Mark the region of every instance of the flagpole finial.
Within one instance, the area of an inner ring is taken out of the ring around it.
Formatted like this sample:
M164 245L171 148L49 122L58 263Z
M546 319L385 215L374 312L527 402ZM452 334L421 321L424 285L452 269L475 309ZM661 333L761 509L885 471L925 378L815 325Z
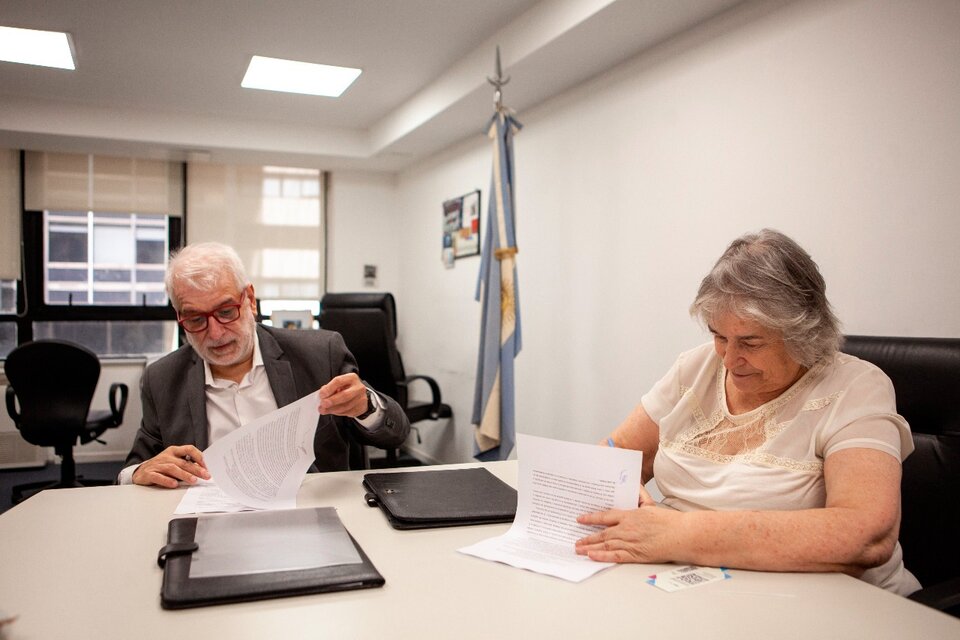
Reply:
M487 81L495 88L494 99L494 105L497 112L503 111L502 100L502 87L509 82L510 77L503 78L499 44L496 48L495 68L496 78L487 77Z

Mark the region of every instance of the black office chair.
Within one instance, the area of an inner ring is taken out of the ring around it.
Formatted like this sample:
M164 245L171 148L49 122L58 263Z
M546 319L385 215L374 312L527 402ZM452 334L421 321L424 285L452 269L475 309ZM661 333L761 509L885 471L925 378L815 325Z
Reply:
M909 421L916 450L903 462L902 493L902 519L899 538L903 549L905 565L925 587L909 597L960 618L960 401L960 339L848 336L841 350L878 365L891 379L895 389L898 412Z
M452 409L442 402L440 389L434 378L424 375L406 375L400 354L396 347L397 325L394 297L389 293L327 293L321 302L320 328L338 332L342 335L347 346L357 360L361 377L374 388L397 401L404 410L411 424L425 420L436 420L452 417ZM431 402L419 402L410 400L408 390L411 383L419 380L426 383L431 391ZM387 450L387 466L396 466L398 459L396 450ZM419 430L412 426L420 442Z
M128 395L128 386L122 383L111 384L109 395L110 411L88 411L100 374L100 362L93 352L77 344L58 340L41 340L24 344L14 349L7 357L4 369L9 382L6 392L7 411L24 439L31 444L53 448L62 459L60 480L56 482L40 482L14 486L12 499L15 504L23 500L27 492L47 489L112 484L114 480L85 480L77 478L73 450L78 440L83 444L96 440L108 429L118 427L122 422Z

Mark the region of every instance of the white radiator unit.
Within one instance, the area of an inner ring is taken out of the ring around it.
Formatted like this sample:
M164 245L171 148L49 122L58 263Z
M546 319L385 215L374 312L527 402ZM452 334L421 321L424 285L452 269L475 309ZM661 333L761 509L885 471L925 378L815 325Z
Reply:
M47 464L48 457L47 448L33 445L26 442L18 432L0 431L0 469L43 467Z

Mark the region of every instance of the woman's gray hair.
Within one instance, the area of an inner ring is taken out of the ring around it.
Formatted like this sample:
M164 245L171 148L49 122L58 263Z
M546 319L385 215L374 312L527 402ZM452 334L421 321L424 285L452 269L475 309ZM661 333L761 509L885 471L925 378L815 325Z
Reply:
M233 281L238 291L244 289L249 283L243 263L234 249L224 244L213 242L207 242L189 245L171 255L164 280L166 292L174 308L179 311L181 307L181 301L176 294L176 284L184 284L190 288L201 289L212 289L218 286L225 278Z
M801 365L809 367L839 350L842 339L839 322L832 310L826 295L826 285L817 265L806 251L789 237L775 230L764 229L754 234L745 234L731 243L702 282L690 310L691 314L707 326L718 314L728 313L755 321L765 327L781 332L788 353Z

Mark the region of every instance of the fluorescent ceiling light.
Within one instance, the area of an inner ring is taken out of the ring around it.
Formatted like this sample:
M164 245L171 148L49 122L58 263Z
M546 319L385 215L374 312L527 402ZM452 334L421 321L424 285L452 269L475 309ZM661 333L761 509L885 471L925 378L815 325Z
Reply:
M73 70L76 68L73 53L72 41L69 34L60 32L35 30L0 26L0 60L10 62Z
M242 87L249 88L334 97L339 97L354 81L361 73L360 69L333 66L265 57L254 55L251 60L241 85Z

